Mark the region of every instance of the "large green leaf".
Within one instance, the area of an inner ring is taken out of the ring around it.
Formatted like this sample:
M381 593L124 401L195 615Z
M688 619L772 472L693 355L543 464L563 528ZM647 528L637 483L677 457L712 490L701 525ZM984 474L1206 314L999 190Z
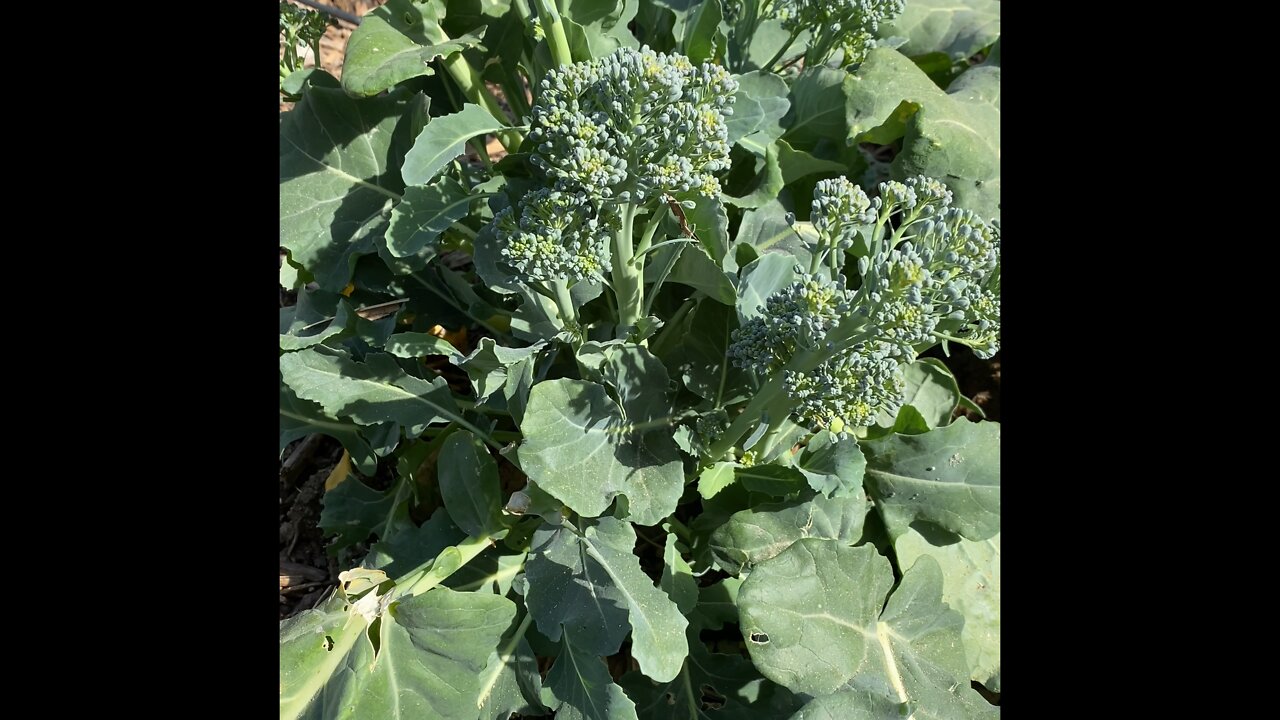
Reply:
M318 719L348 717L349 709L357 700L369 663L373 660L374 650L366 632L367 625L360 615L350 612L341 596L335 592L320 608L305 611L280 623L280 719L285 720L303 717Z
M919 435L894 435L866 442L862 447L867 458L866 487L876 500L876 506L892 537L901 534L916 519L928 521L971 540L985 540L1000 531L1000 425L993 422L974 423L960 417L953 424Z
M981 66L970 69L954 81L945 93L911 60L895 50L880 48L872 50L854 77L848 100L849 138L884 144L903 138L902 150L894 159L891 172L899 179L920 173L943 180L955 195L955 204L991 218L999 218L1000 184L1000 67Z
M852 544L860 538L867 513L867 504L864 496L829 498L820 495L808 500L766 504L738 512L711 534L711 549L722 569L736 576L751 571L760 564L778 555L797 541L804 538L819 538L835 540L843 544Z
M390 354L403 358L419 358L429 356L443 356L455 361L463 357L462 353L452 344L443 338L425 333L406 332L389 335L384 348Z
M723 55L726 39L720 27L723 20L723 12L719 0L703 0L693 4L685 24L681 51L695 65L713 60L717 54Z
M858 86L858 77L844 71L820 66L805 69L791 86L791 109L781 123L787 128L784 138L796 149L810 150L823 140L843 144L854 137L850 125L852 118L847 116L850 97Z
M739 655L711 653L692 631L689 637L690 654L677 677L669 682L657 683L638 672L628 672L619 682L636 704L637 715L642 720L782 720L789 717L801 701L786 689L763 678L747 659Z
M833 540L803 539L769 561L758 566L742 587L738 598L742 629L753 661L762 674L798 693L825 694L841 689L868 692L900 705L920 718L971 718L999 716L968 684L969 674L960 637L964 617L941 602L942 572L932 558L922 557L905 575L886 605L883 601L893 584L891 564L870 545L848 548Z
M365 363L359 363L344 355L319 353L312 349L284 355L279 359L282 379L301 398L319 403L325 411L339 417L349 417L363 425L392 421L408 427L418 427L432 422L461 419L447 384L443 378L437 378L430 382L408 375L386 354L368 354Z
M434 257L438 239L445 229L465 216L473 199L470 191L453 178L446 177L431 185L410 187L405 191L403 199L393 210L385 241L389 253L398 258L414 257L425 260Z
M392 0L386 5L366 14L347 42L342 69L342 86L350 95L364 97L373 96L405 80L435 73L430 65L432 61L477 44L474 37L447 40L443 31L432 18L423 18L418 9L406 0Z
M909 0L904 10L896 19L881 26L878 34L882 37L900 36L908 41L898 49L905 55L913 57L930 53L945 53L952 61L963 61L1000 38L1000 13L1001 3L997 0Z
M776 144L772 144L767 147L763 160L763 168L758 172L754 190L747 195L740 197L722 193L721 199L727 204L746 209L758 208L777 197L784 187L783 175L778 160L778 148Z
M764 157L768 147L784 133L784 127L780 121L790 108L789 89L786 83L776 74L763 71L756 71L734 76L739 84L733 107L734 113L726 119L729 144L737 143L758 157Z
M972 678L992 691L1000 692L1000 533L984 541L969 541L950 533L935 531L926 536L913 526L893 541L900 568L912 567L921 555L928 555L938 562L943 574L943 601L963 615L965 620L961 635Z
M947 368L930 357L912 363L903 368L904 389L902 405L914 407L924 421L929 430L949 423L961 397L957 381Z
M431 119L419 134L405 158L401 173L407 186L428 184L448 162L463 153L466 141L477 136L505 129L506 125L493 117L488 111L478 105L467 103L460 112Z
M787 223L788 209L776 198L757 208L745 211L737 236L738 243L749 245L759 254L778 254L791 257L793 263L807 267L812 255L801 235L809 242L817 241L817 234L810 222Z
M519 613L491 655L485 671L481 677L479 701L481 705L479 720L507 720L513 712L529 717L542 715L551 711L541 703L542 685L536 658L525 636L532 623L532 618L526 613Z
M675 534L667 533L663 554L663 571L658 585L675 604L682 615L687 616L698 602L699 589L691 567L682 555L682 548Z
M732 307L721 303L704 300L698 304L690 314L688 332L682 334L683 340L673 351L668 359L668 364L689 390L712 402L715 407L721 407L746 397L753 385L750 374L734 365L726 356L731 340L731 332L738 327L736 312Z
M545 684L551 695L559 703L555 716L557 720L638 720L635 705L612 679L608 670L600 657L577 646L577 637L566 631L563 635L560 653L547 675Z
M466 539L467 534L455 525L444 507L440 507L420 526L414 527L406 520L385 538L374 544L364 566L382 570L391 578L397 581L436 556L447 547L453 546Z
M502 510L501 490L497 466L484 443L469 432L463 431L452 434L442 445L439 460L439 480L441 494L452 520L471 537L487 537L507 529Z
M359 613L345 610L335 598L322 610L305 612L281 625L281 718L309 718L324 719L372 717L400 720L427 717L457 720L477 718L480 678L492 653L517 612L514 603L497 595L458 592L440 587L391 605L380 617L376 657L366 633L366 622Z
M927 716L919 713L913 715L908 712L904 713L904 705L876 692L863 690L848 690L813 699L788 720L902 720L906 717L921 718Z
M534 385L521 427L525 437L518 454L523 471L542 488L578 513L591 518L602 514L618 494L627 497L629 518L643 525L653 525L673 512L683 489L683 467L667 422L656 419L635 423L600 384L570 379L558 379ZM666 377L648 387L650 393L666 393Z
M314 72L308 81L302 100L289 112L280 114L280 244L289 250L292 261L312 274L321 287L336 292L345 288L358 256L374 252L374 242L386 229L387 217L404 188L397 168L402 151L393 141L395 131L414 101L408 92L400 89L382 97L357 100L346 95L330 75Z
M796 466L807 479L811 488L829 497L865 497L863 483L866 466L866 460L856 440L849 436L841 438L823 429L810 440L797 462Z
M318 525L328 534L338 535L330 547L331 552L365 540L372 532L380 536L386 535L385 526L390 518L396 499L395 492L374 490L355 478L350 478L325 493L323 509Z
M581 531L569 525L555 526L544 524L533 536L525 573L529 583L525 601L541 632L553 640L572 632L582 651L607 656L617 651L631 626L631 653L645 674L662 682L674 678L689 650L683 636L688 623L674 602L645 575L634 552L636 536L630 524L607 516L593 521L583 519Z
M280 387L280 453L292 441L313 433L325 434L339 441L348 452L353 463L362 474L370 476L376 472L377 457L355 423L326 414L318 404L300 399L283 382Z

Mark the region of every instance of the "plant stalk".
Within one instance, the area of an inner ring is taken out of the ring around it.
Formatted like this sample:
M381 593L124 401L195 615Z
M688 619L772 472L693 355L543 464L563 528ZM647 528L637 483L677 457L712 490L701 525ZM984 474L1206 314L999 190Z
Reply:
M446 548L434 558L418 568L397 585L393 593L396 598L416 596L433 588L494 544L489 537L471 537L457 545Z
M637 268L634 259L633 228L636 209L635 203L627 202L621 206L621 229L614 235L611 262L612 268L611 278L614 292L618 305L618 338L626 338L630 328L636 327L643 304L643 267Z
M562 20L554 0L533 0L533 4L537 9L540 25L544 31L552 59L556 66L568 65L573 63L572 55L569 47Z

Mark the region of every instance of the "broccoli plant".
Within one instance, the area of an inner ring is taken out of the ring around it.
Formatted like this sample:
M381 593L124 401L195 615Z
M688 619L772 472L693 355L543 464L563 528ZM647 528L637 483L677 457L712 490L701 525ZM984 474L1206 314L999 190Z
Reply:
M435 2L391 0L368 14L348 42L341 82L318 69L294 79L299 104L281 116L281 283L299 298L280 314L280 449L313 434L342 444L342 459L328 476L320 522L342 574L325 600L280 625L281 718L628 718L997 717L999 685L999 432L947 367L953 352L992 358L1000 348L999 59L995 40L946 9L948 32L908 28L914 2L688 4L672 0ZM939 84L918 59L978 43L984 60ZM872 42L894 16L913 54ZM803 71L771 71L798 43L805 47ZM884 148L882 166L871 169L859 143Z

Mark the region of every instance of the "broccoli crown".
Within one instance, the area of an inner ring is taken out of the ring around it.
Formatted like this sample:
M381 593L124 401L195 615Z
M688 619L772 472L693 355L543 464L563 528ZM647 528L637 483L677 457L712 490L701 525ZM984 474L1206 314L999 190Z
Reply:
M734 332L728 354L735 364L765 377L781 370L803 349L825 349L831 354L811 372L799 373L785 368L783 379L790 395L798 401L795 413L805 421L834 431L871 424L881 410L896 411L901 397L900 363L913 361L918 348L945 339L969 345L979 357L989 358L998 350L1000 274L999 230L972 212L952 206L952 193L939 181L919 175L904 182L882 182L874 199L843 177L818 182L810 216L818 237L809 247L815 255L811 274L801 273L797 281L767 298L759 313ZM858 259L855 273L850 273L843 261L862 237L870 253ZM826 260L827 275L816 273ZM850 290L846 273L857 287Z
M871 48L875 47L874 33L878 30L879 23L893 21L905 8L905 0L775 0L774 14L788 30L809 29L817 36L828 36L833 40L822 45L837 46L844 51L844 64L862 62Z
M697 68L686 57L653 52L647 46L638 51L625 47L606 57L556 68L544 76L537 101L533 108L528 139L531 163L545 173L558 190L581 190L601 197L640 201L666 193L693 191L711 197L721 192L715 173L730 166L725 116L732 114L731 104L738 85L723 68L706 62Z
M494 216L494 228L501 247L502 260L516 277L535 282L558 280L575 281L602 276L610 264L609 242L617 223L616 212L598 212L589 197L582 193L569 193L543 188L524 195L516 208L508 206Z
M872 425L880 411L895 413L902 403L904 386L899 364L885 345L864 345L860 344L831 358L809 373L785 372L786 391L798 401L795 414L808 425L824 427L837 434L845 434L854 428Z

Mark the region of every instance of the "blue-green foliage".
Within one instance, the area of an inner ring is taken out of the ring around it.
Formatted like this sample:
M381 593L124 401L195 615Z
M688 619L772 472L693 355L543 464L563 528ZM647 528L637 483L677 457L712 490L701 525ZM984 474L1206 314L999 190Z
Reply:
M942 339L970 345L980 357L991 357L998 348L999 314L999 236L996 229L971 212L951 206L952 194L940 181L920 176L901 182L883 182L875 199L843 177L817 182L811 216L818 239L810 244L814 265L795 282L768 297L760 313L734 332L729 354L735 364L765 378L781 371L788 394L795 400L794 413L804 422L840 433L872 424L881 412L897 412L904 387L899 367L914 360L919 351ZM786 366L801 352L821 352L827 356L811 370L796 371ZM858 259L855 275L847 281L844 259L865 238L870 251Z

